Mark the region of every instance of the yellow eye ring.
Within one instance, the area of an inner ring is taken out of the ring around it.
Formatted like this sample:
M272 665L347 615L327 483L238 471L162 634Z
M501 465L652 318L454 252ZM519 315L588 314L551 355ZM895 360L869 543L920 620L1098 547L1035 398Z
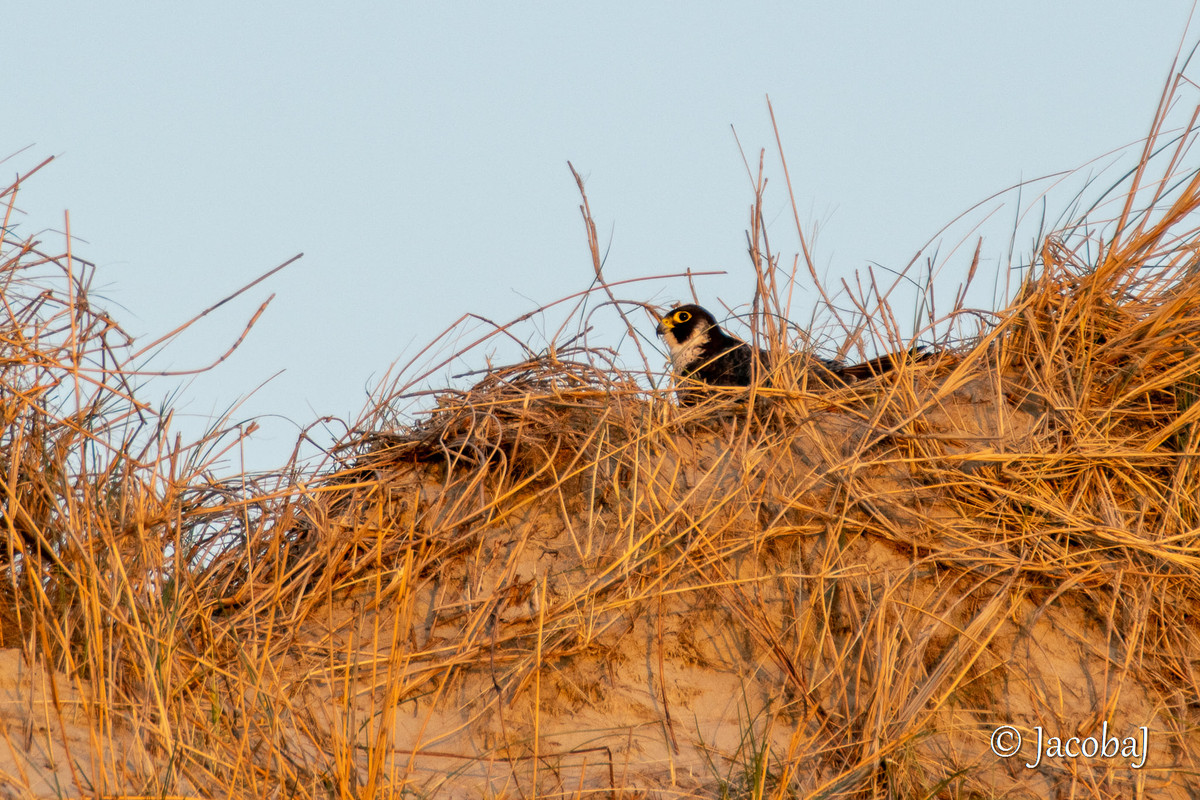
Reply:
M688 321L691 317L690 313L686 311L680 311L675 314L675 318L677 322L683 323Z

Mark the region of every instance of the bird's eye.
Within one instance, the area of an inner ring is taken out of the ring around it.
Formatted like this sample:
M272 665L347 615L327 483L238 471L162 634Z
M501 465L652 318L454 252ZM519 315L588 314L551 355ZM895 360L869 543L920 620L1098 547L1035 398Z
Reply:
M676 321L682 323L687 322L691 318L691 314L686 311L678 311L675 316Z

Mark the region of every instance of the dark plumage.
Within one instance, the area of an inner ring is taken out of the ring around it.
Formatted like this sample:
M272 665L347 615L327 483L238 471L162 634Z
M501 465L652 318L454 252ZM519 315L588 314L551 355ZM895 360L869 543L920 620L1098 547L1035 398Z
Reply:
M694 303L674 308L658 321L656 332L665 342L669 350L673 369L680 384L678 394L681 404L690 405L702 398L696 383L714 386L749 386L756 375L765 382L768 371L768 353L729 335L722 330L711 313ZM822 385L844 385L891 370L905 357L901 354L889 354L855 365L845 365L838 361L816 358L811 363L810 378Z

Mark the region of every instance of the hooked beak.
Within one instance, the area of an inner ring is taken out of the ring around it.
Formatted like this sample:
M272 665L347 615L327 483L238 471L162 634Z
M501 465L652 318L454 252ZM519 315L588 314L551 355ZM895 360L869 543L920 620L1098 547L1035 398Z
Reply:
M671 329L673 326L668 318L662 318L659 322L656 328L656 334L660 337L664 336L667 331Z

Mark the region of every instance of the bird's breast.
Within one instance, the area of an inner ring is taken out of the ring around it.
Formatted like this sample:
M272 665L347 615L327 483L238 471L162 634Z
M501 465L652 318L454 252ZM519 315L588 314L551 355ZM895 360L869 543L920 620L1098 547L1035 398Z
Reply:
M677 341L670 330L665 337L670 353L672 366L675 371L682 374L694 368L704 360L704 349L710 337L706 334L695 334L684 342Z

